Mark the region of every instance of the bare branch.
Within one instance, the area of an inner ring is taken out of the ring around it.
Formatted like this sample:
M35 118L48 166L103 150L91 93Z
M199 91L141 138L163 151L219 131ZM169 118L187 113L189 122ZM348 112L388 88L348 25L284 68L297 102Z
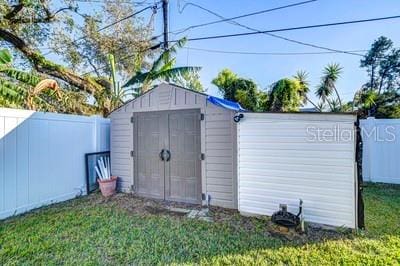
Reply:
M21 3L12 7L14 8L8 13L3 17L8 20L9 20L15 16L23 9L24 5L25 4Z
M93 63L90 57L85 55L82 55L82 57L86 59L88 63L92 68L94 72L95 72L98 77L100 77L101 76L97 68Z
M12 23L21 24L35 24L52 22L56 18L57 14L58 14L65 11L71 11L75 12L77 11L75 7L71 6L61 8L53 12L51 12L49 8L45 6L45 4L42 0L42 8L44 12L46 15L43 17L38 17L34 18L30 17L16 17L19 12L25 7L23 3L14 6L14 7L9 13L4 16L4 19L8 20Z

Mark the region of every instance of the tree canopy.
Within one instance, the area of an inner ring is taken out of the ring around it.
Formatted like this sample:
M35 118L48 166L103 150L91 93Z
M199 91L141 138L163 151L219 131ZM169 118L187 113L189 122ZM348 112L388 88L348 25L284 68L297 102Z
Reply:
M6 48L0 51L0 105L4 107L17 108L24 108L34 110L59 112L76 113L80 114L85 113L94 113L96 108L86 103L86 97L79 92L75 91L61 89L56 81L48 78L34 71L24 71L17 69L13 66L13 62L11 54Z
M132 5L118 1L104 1L103 12L82 14L75 0L63 0L59 1L47 0L24 0L14 1L0 0L0 36L1 44L8 46L19 59L19 62L44 78L54 79L60 84L62 89L79 96L86 104L93 98L96 107L96 111L105 114L111 109L101 105L107 102L103 99L112 92L113 86L110 79L111 69L108 60L108 56L111 52L117 57L116 64L119 70L118 75L122 77L134 73L141 67L148 65L153 52L150 47L157 47L152 44L152 17L147 25L139 16L127 16L134 11ZM66 66L52 62L45 55L51 52L58 54ZM44 56L40 51L47 51ZM153 13L157 9L153 8Z
M366 69L369 79L356 94L353 103L364 115L383 117L398 118L400 111L400 97L399 93L400 87L400 48L394 48L391 40L383 36L375 40L370 49L365 56L360 62L360 66Z
M219 90L225 99L233 101L239 102L243 108L253 111L264 111L266 103L267 96L265 92L259 90L257 85L254 81L249 79L241 78L235 73L228 69L224 69L211 81Z
M60 22L64 26L61 28L57 26L54 30L54 35L51 39L50 44L51 51L53 51L61 57L73 70L85 73L89 69L90 73L99 77L104 76L109 76L111 71L108 58L108 54L112 54L116 59L115 63L121 77L125 78L139 70L143 67L150 67L150 60L153 55L153 50L148 48L152 46L153 22L157 9L153 6L151 18L146 22L141 16L133 16L128 19L125 19L136 11L131 3L120 1L106 1L101 11L89 15L85 14L81 24L76 23L72 17Z
M190 77L190 73L197 73L200 69L200 67L185 66L183 67L175 67L176 60L173 56L177 51L177 49L183 47L187 39L183 38L162 53L153 63L148 71L139 70L122 86L125 87L133 87L132 90L135 94L139 94L145 92L155 85L156 82L166 80L174 80L180 82L186 78L184 77Z
M300 107L304 101L304 88L298 80L294 79L285 78L280 80L273 84L271 90L269 91L268 110L272 111L287 112L299 111Z
M218 89L223 96L223 98L228 100L235 101L236 101L235 93L237 88L234 86L234 82L238 79L238 75L228 69L223 69L218 73L217 77L212 80L212 84L214 84Z
M201 84L200 78L199 71L195 70L194 71L186 72L181 73L180 75L172 78L172 82L176 84L191 90L199 92L205 92L205 90L202 83Z
M54 27L68 18L66 14L77 13L77 7L70 3L65 2L63 7L55 9L53 6L54 2L47 0L36 0L12 1L1 0L0 19L0 36L2 43L10 46L34 69L39 73L59 79L81 90L91 94L94 94L103 87L94 80L87 77L82 77L74 71L52 62L45 58L38 49L40 45L45 45Z

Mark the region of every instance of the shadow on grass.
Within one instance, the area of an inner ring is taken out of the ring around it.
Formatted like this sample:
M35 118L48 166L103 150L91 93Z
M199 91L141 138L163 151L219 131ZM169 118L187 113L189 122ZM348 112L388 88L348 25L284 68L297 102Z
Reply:
M150 215L143 213L130 213L115 201L93 200L93 196L83 198L47 207L29 214L9 219L0 223L0 260L5 264L159 264L169 263L184 264L302 264L373 263L392 264L400 259L399 252L400 248L399 223L393 223L400 215L400 186L367 185L365 192L367 226L369 231L359 236L352 235L334 240L322 238L315 241L290 241L271 236L265 232L265 221L252 218L251 227L232 226L231 222L210 223L183 218L160 215ZM382 216L388 218L383 221Z

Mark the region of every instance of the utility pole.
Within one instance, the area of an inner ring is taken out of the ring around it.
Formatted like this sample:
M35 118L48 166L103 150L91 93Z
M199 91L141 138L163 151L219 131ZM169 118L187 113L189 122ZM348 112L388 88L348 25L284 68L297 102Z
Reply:
M169 35L168 30L169 32L168 25L168 0L162 0L163 16L163 35L164 41L163 45L164 51L168 50L169 46L169 42L168 42L169 37L168 37Z

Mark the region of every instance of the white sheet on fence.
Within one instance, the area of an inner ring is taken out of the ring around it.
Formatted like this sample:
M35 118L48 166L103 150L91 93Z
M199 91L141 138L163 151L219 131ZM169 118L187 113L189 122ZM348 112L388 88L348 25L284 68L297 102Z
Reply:
M38 112L23 110L0 108L0 219L24 212L40 206L73 198L78 195L86 193L85 166L84 155L85 153L109 150L109 120L94 116L90 117Z
M365 120L361 120L363 143L363 177L364 181L379 182L400 184L400 119L379 119L369 118Z

